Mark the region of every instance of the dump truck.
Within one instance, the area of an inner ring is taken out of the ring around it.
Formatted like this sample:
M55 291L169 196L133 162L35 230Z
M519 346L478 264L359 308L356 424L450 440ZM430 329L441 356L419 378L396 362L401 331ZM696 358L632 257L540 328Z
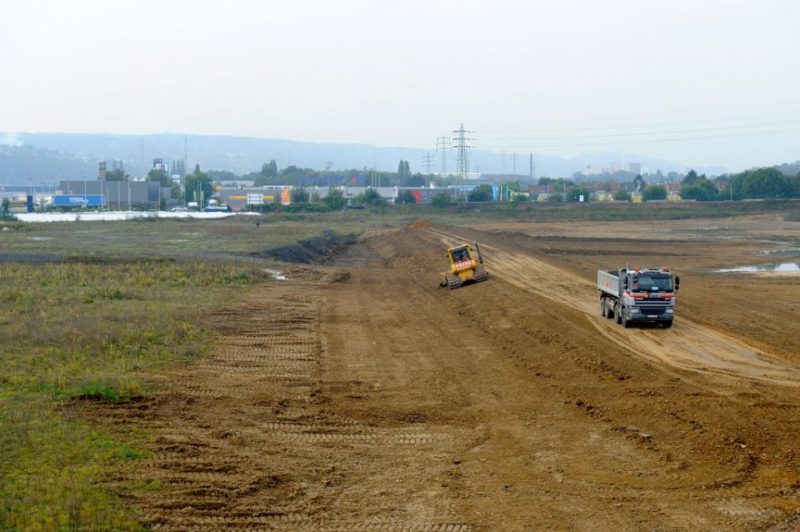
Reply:
M489 275L485 268L478 244L476 241L474 248L467 244L462 244L448 249L447 256L450 262L450 272L444 273L440 286L450 289L454 289L460 287L465 284L484 281L487 280Z
M679 289L680 277L665 268L624 268L617 270L597 270L597 284L600 296L600 309L603 316L609 319L613 318L626 328L635 323L646 323L659 324L665 327L671 327L673 323L676 298L676 293Z

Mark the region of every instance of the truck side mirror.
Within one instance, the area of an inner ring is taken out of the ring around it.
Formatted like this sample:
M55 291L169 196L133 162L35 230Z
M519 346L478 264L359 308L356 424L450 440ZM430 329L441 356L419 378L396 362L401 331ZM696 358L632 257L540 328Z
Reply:
M675 291L678 291L680 287L680 276L676 276L675 279Z
M626 291L628 289L629 285L629 278L626 276L623 281L623 287Z

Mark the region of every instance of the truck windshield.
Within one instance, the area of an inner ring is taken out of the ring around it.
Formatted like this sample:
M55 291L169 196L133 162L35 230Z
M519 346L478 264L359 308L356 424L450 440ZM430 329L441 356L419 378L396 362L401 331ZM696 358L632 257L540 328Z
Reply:
M672 280L670 275L640 275L633 278L632 289L633 292L648 292L655 291L672 292Z
M468 252L466 248L456 248L452 252L453 261L457 263L464 261L469 260L469 256Z

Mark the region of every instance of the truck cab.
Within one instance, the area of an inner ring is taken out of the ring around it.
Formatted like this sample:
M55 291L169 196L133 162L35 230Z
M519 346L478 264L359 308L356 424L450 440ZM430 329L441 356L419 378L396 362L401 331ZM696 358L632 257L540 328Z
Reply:
M601 311L605 317L612 318L627 327L636 322L658 324L668 327L672 326L677 292L681 279L666 268L625 269L614 271L598 271L598 285L601 301Z

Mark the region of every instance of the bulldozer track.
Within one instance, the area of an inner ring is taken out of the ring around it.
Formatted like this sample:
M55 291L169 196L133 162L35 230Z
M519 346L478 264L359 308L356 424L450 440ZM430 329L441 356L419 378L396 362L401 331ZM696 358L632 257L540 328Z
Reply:
M275 507L273 500L284 490L304 490L290 472L271 468L269 457L282 452L292 462L303 461L331 449L361 449L373 453L384 453L386 449L412 447L452 447L453 436L418 425L411 430L378 427L331 412L320 415L319 409L307 401L315 389L325 386L319 379L320 362L328 353L327 339L319 333L319 291L313 288L301 297L287 296L296 292L284 284L268 286L263 292L233 309L215 312L212 319L219 322L216 346L208 356L191 366L165 370L158 378L169 384L168 391L138 406L98 406L94 417L110 422L132 423L156 434L151 456L138 461L120 481L162 482L163 493L144 494L137 502L142 509L143 521L155 530L226 530L231 529L282 530L471 530L467 525L425 518L405 517L361 520L333 514L322 517ZM350 390L354 384L349 382L331 383L331 389ZM299 509L308 504L302 495L297 501Z

